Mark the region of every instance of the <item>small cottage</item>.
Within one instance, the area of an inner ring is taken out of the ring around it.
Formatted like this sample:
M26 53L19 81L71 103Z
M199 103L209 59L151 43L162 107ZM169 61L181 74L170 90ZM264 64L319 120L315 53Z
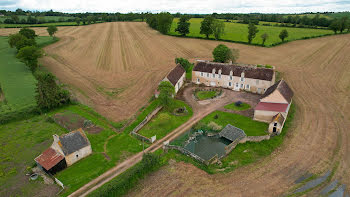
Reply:
M269 130L270 133L280 133L282 129L283 125L288 114L294 93L288 85L284 80L280 80L272 86L268 88L260 100L254 111L254 120L270 123Z
M175 88L175 93L179 92L178 91L182 86L184 84L186 72L184 68L179 64L177 64L175 68L172 70L170 72L163 80L164 81L169 81Z
M51 146L35 159L36 163L45 171L49 173L53 174L58 171L63 169L68 166L70 166L81 159L86 157L92 153L91 145L87 137L82 129L79 129L66 134L61 136L53 135L54 140Z

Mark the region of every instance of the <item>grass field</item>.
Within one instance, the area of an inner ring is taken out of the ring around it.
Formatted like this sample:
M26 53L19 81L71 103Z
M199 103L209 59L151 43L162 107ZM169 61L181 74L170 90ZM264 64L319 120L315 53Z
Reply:
M195 96L200 100L204 100L212 98L216 96L217 95L217 91L199 91L195 93Z
M0 104L0 114L14 111L19 110L30 108L36 105L35 100L35 94L36 80L27 66L16 58L16 49L9 47L8 41L8 37L0 37L0 82L2 90L4 95L5 101ZM36 40L40 47L47 45L55 41L50 37L38 37Z
M199 123L200 124L208 125L210 122L214 122L219 125L223 128L228 124L230 124L239 128L243 130L247 135L248 136L259 136L266 135L267 127L268 129L268 124L266 123L255 121L248 117L237 114L219 111L215 111L210 114L201 120ZM214 117L217 115L217 118Z
M169 133L187 121L193 114L191 107L182 101L178 100L175 100L175 104L173 108L170 111L174 110L176 108L183 107L185 106L188 111L188 114L183 116L178 116L174 115L170 112L163 109L144 126L138 133L149 138L155 135L156 135L158 140L164 137Z
M223 108L232 110L237 111L241 111L246 110L251 108L251 107L250 105L246 103L242 103L240 106L236 106L235 103L231 103L231 104L225 106L225 107Z
M267 26L257 25L259 31L254 39L253 38L252 44L262 44L261 35L267 33L269 36L265 43L266 46L270 46L281 42L281 40L279 37L280 32L285 28L288 32L290 36L284 40L289 41L301 39L307 37L314 37L326 35L334 33L330 30L315 29L303 28L297 28L279 27ZM223 40L248 43L247 34L248 36L248 25L246 24L235 23L225 22L225 33L221 39ZM191 24L190 27L190 33L186 35L189 37L194 37L205 38L206 35L200 34L200 22L204 19L197 18L193 18L189 20ZM174 18L169 35L181 35L174 31L177 26L178 18ZM211 39L214 39L214 36L210 36Z
M54 23L50 23L34 24L0 24L0 28L14 28L31 27L45 27L53 25L56 26L73 26L77 25L76 22L56 22Z

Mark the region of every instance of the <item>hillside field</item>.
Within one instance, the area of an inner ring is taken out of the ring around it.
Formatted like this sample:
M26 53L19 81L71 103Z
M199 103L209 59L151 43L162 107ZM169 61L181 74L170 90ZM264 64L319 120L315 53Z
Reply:
M4 96L4 100L0 104L0 115L5 113L10 112L21 110L25 111L27 109L36 106L35 95L36 80L27 66L16 58L16 49L9 46L8 41L8 37L0 36L0 83ZM38 37L36 40L38 45L46 45L52 42L52 37Z
M290 36L284 40L289 41L301 39L307 37L316 37L331 34L334 32L330 30L318 29L302 28L280 27L257 25L259 31L256 35L251 44L262 44L261 34L267 33L269 36L265 43L266 46L270 46L281 42L281 40L279 37L280 32L285 28L288 32ZM223 40L238 42L242 42L247 43L248 41L247 34L248 36L248 25L246 24L235 23L229 22L225 22L225 34L220 38ZM203 19L199 18L193 18L189 20L191 24L190 27L190 33L185 36L190 37L194 37L205 38L205 34L200 34L200 28L201 24L200 24ZM169 34L170 35L181 35L177 32L174 32L177 26L178 18L174 18ZM213 34L208 38L214 39Z

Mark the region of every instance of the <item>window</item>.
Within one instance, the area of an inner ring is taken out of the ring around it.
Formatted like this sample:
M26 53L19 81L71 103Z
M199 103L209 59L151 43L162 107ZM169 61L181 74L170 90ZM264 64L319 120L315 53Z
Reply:
M249 91L250 87L248 83L246 86L246 90L247 88Z
M219 74L218 78L221 79L221 74Z
M233 83L229 82L229 86L232 86L232 84Z
M243 82L244 81L244 77L241 77L240 80L241 81Z
M230 80L233 80L233 78L234 77L230 76Z
M201 72L200 75L203 76L203 72Z
M200 81L199 77L198 79L197 77L197 83L201 82Z
M241 88L243 89L244 85L245 84L241 84Z
M215 74L212 74L212 77L215 78Z
M76 158L78 158L78 154L77 153Z
M207 77L209 77L209 73L207 73Z
M237 82L236 85L237 89L239 86L239 84Z
M275 121L274 126L277 126L277 123Z

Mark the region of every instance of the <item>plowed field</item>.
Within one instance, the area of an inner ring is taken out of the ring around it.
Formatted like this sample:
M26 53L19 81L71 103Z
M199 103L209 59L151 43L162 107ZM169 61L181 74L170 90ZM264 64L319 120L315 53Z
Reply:
M163 168L145 180L131 196L183 196L187 195L194 196L278 196L289 190L297 178L308 171L318 173L332 168L338 160L340 162L334 177L350 186L350 113L350 54L350 35L348 34L293 42L272 48L265 48L229 43L225 44L239 49L241 54L239 61L243 63L271 64L284 74L283 78L287 81L295 92L294 102L298 105L294 123L283 146L262 161L239 169L228 174L209 175L189 164L178 163ZM144 23L123 23L107 23L78 27L59 27L58 35L62 40L45 48L47 55L41 62L62 81L72 86L80 100L92 106L100 113L115 120L121 120L129 117L147 102L159 82L174 65L174 57L181 57L193 59L211 59L211 52L215 46L221 42L164 36L151 29ZM7 34L14 29L0 29L0 34ZM46 33L41 28L38 33Z

